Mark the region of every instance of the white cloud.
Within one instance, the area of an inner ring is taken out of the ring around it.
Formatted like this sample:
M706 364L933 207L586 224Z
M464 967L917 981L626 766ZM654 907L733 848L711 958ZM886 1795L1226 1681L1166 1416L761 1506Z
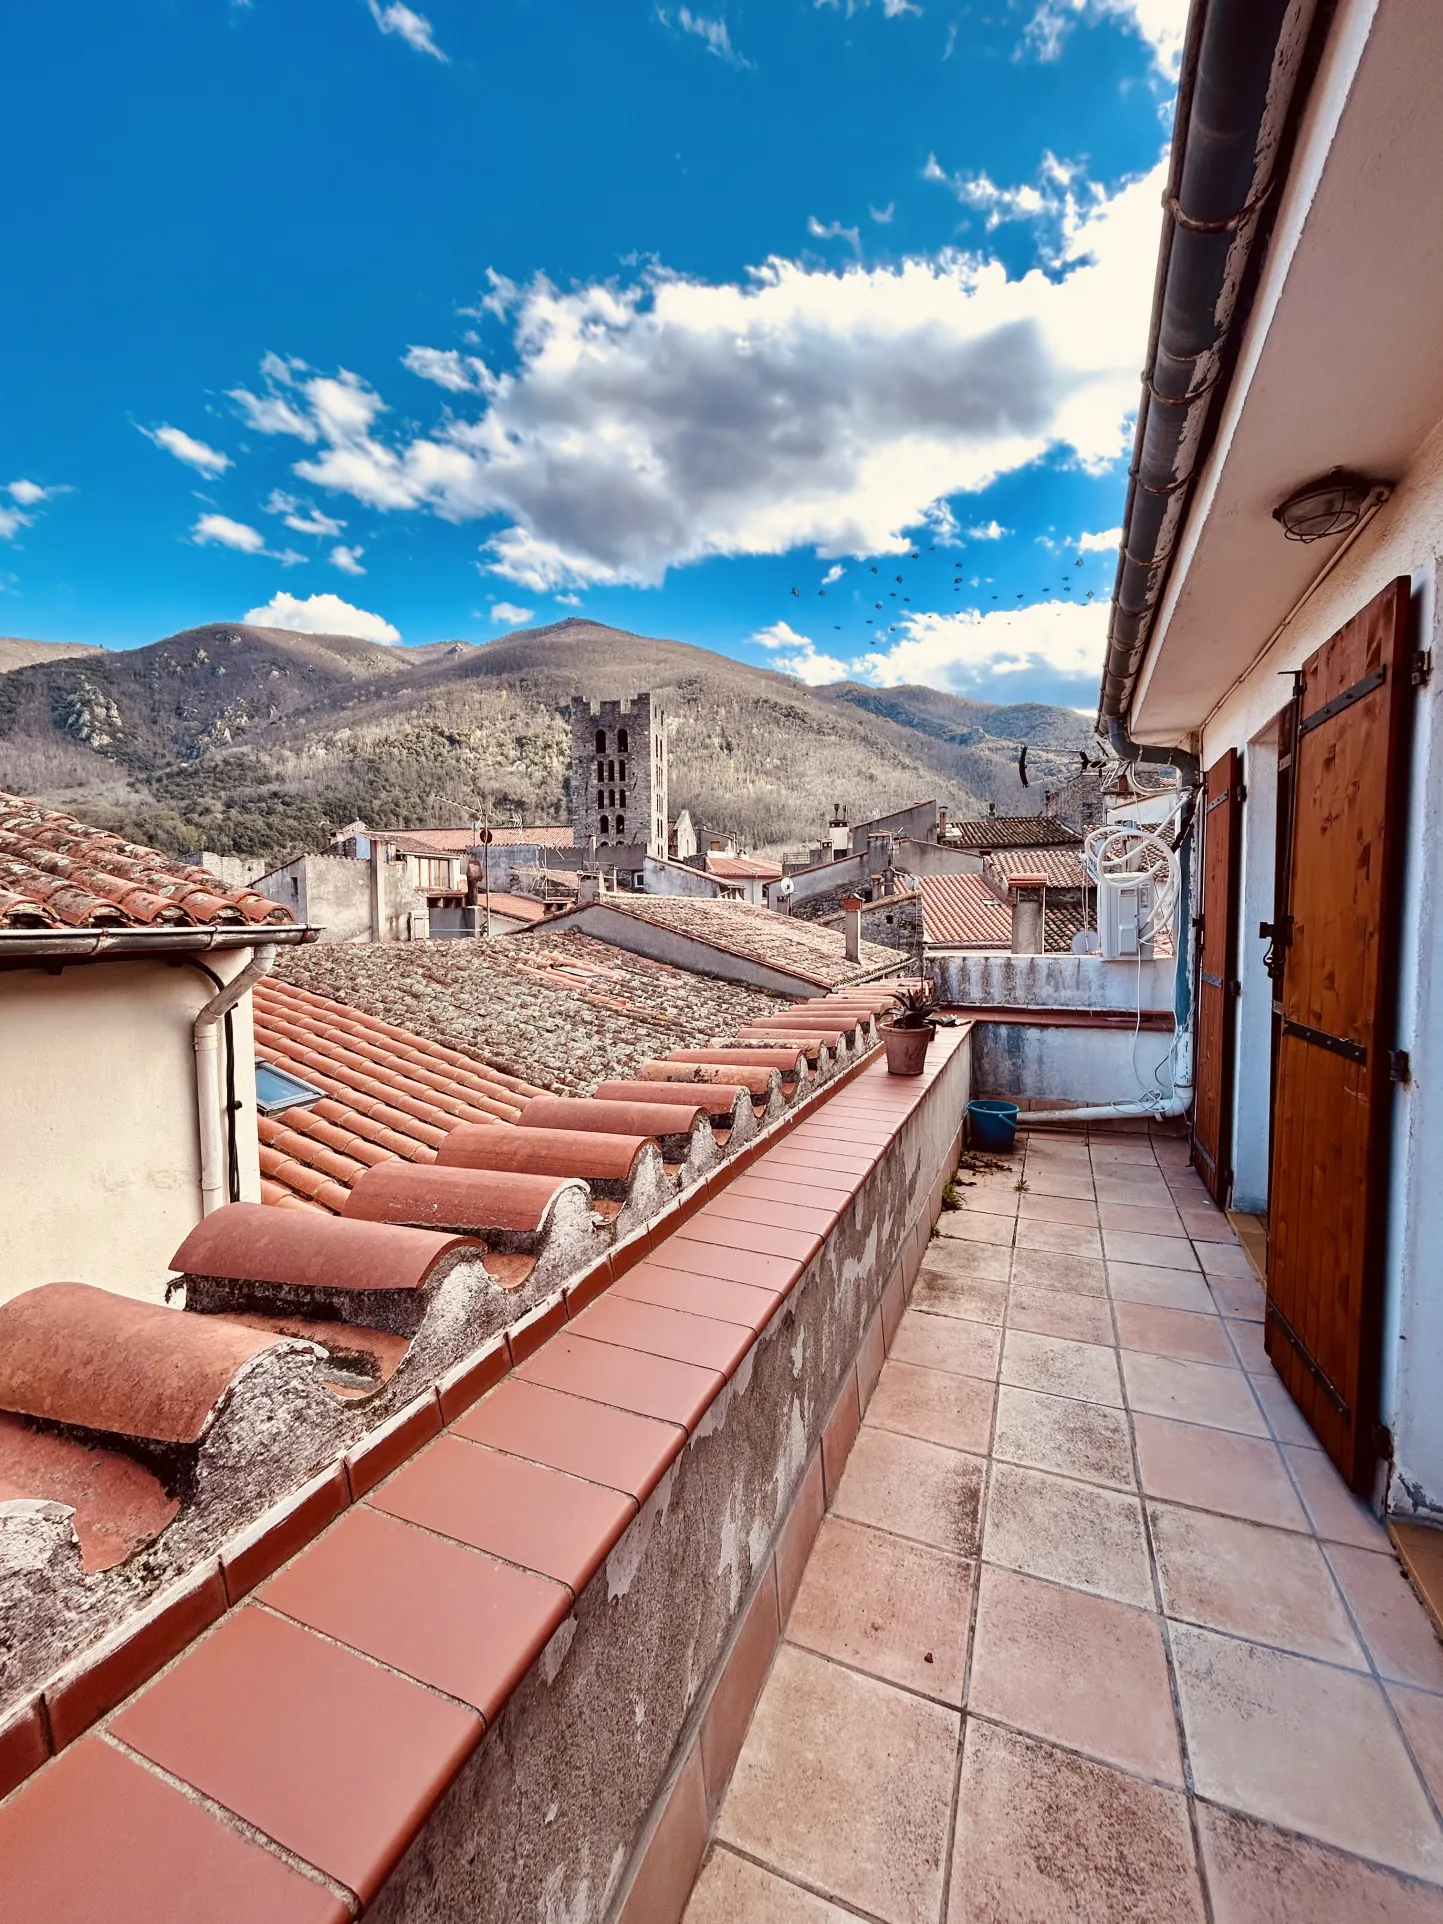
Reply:
M286 629L300 633L341 635L387 644L399 643L402 637L396 628L379 616L356 607L333 594L314 594L302 600L282 591L276 593L269 602L246 612L242 619L245 624Z
M822 586L829 586L843 577L844 569L840 563L836 563L831 567L823 578Z
M963 531L966 538L975 541L994 541L1006 538L1012 531L1003 526L994 518L985 523L970 526Z
M780 620L752 635L752 642L769 650L778 651L776 666L783 672L813 686L845 679L849 671L847 664L836 658L818 652L812 639L793 630L786 621Z
M533 620L534 610L505 601L498 601L490 608L490 618L493 623L507 623L517 627Z
M337 544L331 551L329 558L331 564L341 571L352 576L361 576L367 572L361 564L360 558L364 551L361 547Z
M411 346L403 357L403 365L420 377L453 392L474 392L489 394L495 390L495 379L484 362L473 356L463 356L455 349L443 350L421 346Z
M893 221L895 212L895 202L889 202L885 208L878 208L874 206L869 206L869 215L872 220L880 224L889 224Z
M47 489L27 479L21 478L7 485L5 490L21 508L35 505L50 498L62 490L56 489Z
M233 466L232 458L178 428L168 425L163 425L153 430L141 426L140 431L154 444L204 475L215 478Z
M1170 81L1176 81L1179 72L1190 0L1041 0L1026 30L1026 42L1044 62L1057 59L1072 25L1081 20L1091 24L1106 19L1119 21L1137 33L1149 48L1159 72Z
M1101 531L1081 534L1076 543L1077 552L1083 554L1094 552L1115 552L1121 543L1123 529L1119 526Z
M675 16L675 23L680 30L701 40L711 54L738 68L747 68L752 64L740 55L733 46L726 21L721 17L714 18L693 12L684 4ZM671 17L665 9L658 7L656 16L662 25L668 27L672 24Z
M266 553L265 539L259 530L219 513L208 513L199 517L191 532L192 540L198 545L219 545L243 553L257 555Z
M808 231L813 237L821 239L831 239L838 238L846 240L859 257L861 253L860 229L856 227L845 227L839 222L823 223L815 216L809 216L807 224Z
M400 0L393 0L383 7L378 0L368 0L369 10L374 21L384 34L397 34L416 51L427 54L444 63L448 58L435 43L431 23L425 16L414 11Z
M961 204L984 215L985 230L990 233L1004 223L1023 221L1048 223L1057 236L1054 246L1064 243L1086 214L1105 200L1101 189L1082 183L1082 168L1076 163L1062 160L1047 150L1040 165L1036 182L1009 187L998 186L985 171L974 174L948 174L932 153L923 168L923 179L947 186Z
M71 490L65 486L44 487L25 478L19 478L0 488L0 492L7 493L16 505L12 507L0 506L0 539L14 540L20 530L34 525L35 517L26 511Z
M314 423L285 397L274 393L258 396L243 388L229 391L229 397L239 405L248 425L255 431L265 434L288 434L313 443L319 436Z
M347 525L345 521L328 516L310 503L305 503L279 490L273 490L265 506L265 513L283 515L285 526L299 533L322 538L333 538L341 534Z
M920 16L923 9L912 0L882 0L884 18L890 19L909 14ZM857 11L870 4L870 0L814 0L814 7L819 9L825 6L835 11L844 11L846 19L851 19Z
M316 451L296 465L300 478L384 511L425 508L450 521L500 517L508 524L485 545L492 569L533 594L600 583L655 585L671 568L713 556L816 550L826 558L901 550L911 529L948 527L944 504L1055 452L1097 469L1124 452L1145 342L1156 245L1161 168L1117 191L1064 205L1047 267L1012 277L1002 263L962 252L833 270L773 258L738 284L709 284L645 266L631 284L597 283L563 292L541 277L518 294L510 314L516 362L470 416L450 412L428 435L382 434L383 399L354 374L269 377L263 397L236 391L261 412L282 404L295 419L286 427L264 412L267 432L292 432Z
M582 605L580 596L570 593L558 593L552 598L557 602L563 605L574 608Z
M33 518L17 509L0 507L0 539L13 540L20 530L33 525Z
M1100 672L1106 644L1107 604L1047 601L1005 610L949 614L921 612L904 615L905 636L885 651L872 652L853 666L858 678L878 686L917 684L966 692L976 687L977 678L1040 670L1066 676L1093 677Z

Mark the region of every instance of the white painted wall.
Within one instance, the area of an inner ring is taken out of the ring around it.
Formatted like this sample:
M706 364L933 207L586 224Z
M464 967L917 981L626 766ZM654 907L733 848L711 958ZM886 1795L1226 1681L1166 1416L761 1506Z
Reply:
M1170 957L1138 962L1105 962L1096 956L1050 953L1031 955L976 951L947 953L928 949L927 969L943 1002L959 1006L1132 1009L1173 1011L1174 962Z
M1170 1054L1173 1040L1172 1032L1060 1027L983 1021L973 1028L972 1079L974 1096L1098 1104L1131 1101L1156 1092L1171 1094Z
M1271 1006L1274 984L1262 964L1269 943L1258 934L1259 923L1272 921L1274 906L1278 781L1276 730L1271 724L1247 743L1244 757L1238 962L1242 993L1237 1007L1233 1120L1233 1209L1251 1213L1264 1213L1268 1197L1271 1083Z
M196 968L144 960L74 965L53 976L38 967L0 972L0 1219L4 1225L0 1301L45 1281L81 1281L153 1301L162 1301L171 1255L200 1216L200 1179L193 1022L215 988ZM242 1199L260 1200L250 995L234 1011L238 1143ZM244 948L202 957L223 981L232 978L251 956Z

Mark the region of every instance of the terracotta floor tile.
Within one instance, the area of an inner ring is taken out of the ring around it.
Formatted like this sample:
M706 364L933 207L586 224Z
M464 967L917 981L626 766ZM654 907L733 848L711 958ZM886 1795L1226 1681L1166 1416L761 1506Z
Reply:
M671 1270L646 1260L612 1283L606 1295L612 1299L625 1299L733 1323L758 1331L766 1326L783 1296L776 1292L718 1278L704 1277Z
M1265 1315L1265 1295L1261 1286L1254 1280L1233 1279L1211 1276L1206 1280L1217 1311L1226 1317L1262 1322ZM1210 1246L1202 1245L1204 1251Z
M1081 1343L1009 1328L1004 1338L1000 1378L1005 1383L1062 1397L1070 1397L1121 1408L1122 1398L1116 1352L1108 1346Z
M1225 1243L1203 1238L1203 1245L1197 1252L1204 1271L1210 1279L1229 1279L1257 1284L1256 1274L1246 1253L1240 1244L1234 1241Z
M952 1317L928 1314L914 1307L905 1312L892 1343L891 1355L896 1361L993 1380L996 1376L1001 1342L1000 1331L993 1326Z
M683 1924L847 1924L851 1915L729 1850L715 1845L701 1872L684 1915Z
M1148 1608L1155 1607L1140 1504L1135 1497L1006 1463L993 1462L983 1543L984 1560L1052 1581Z
M1198 1816L1215 1924L1402 1924L1438 1924L1443 1918L1443 1894L1426 1888L1233 1813L1201 1805Z
M1120 1301L1115 1305L1120 1348L1202 1362L1233 1366L1238 1362L1219 1317L1157 1306Z
M1121 1357L1129 1404L1133 1410L1257 1436L1268 1433L1244 1372L1238 1367L1229 1368L1127 1351Z
M1155 1171L1157 1167L1156 1158L1149 1143L1128 1137L1112 1137L1097 1135L1090 1138L1089 1149L1094 1168L1110 1164Z
M554 1337L516 1369L515 1377L691 1429L710 1405L725 1381L720 1372L627 1350L563 1333Z
M936 1235L940 1238L959 1241L1010 1246L1013 1240L1015 1223L1011 1216L988 1212L963 1210L943 1211L936 1226Z
M823 1522L785 1633L789 1640L878 1677L954 1705L961 1704L967 1659L974 1562L831 1516Z
M1249 1372L1256 1396L1262 1405L1271 1429L1279 1442L1314 1451L1321 1449L1319 1442L1269 1362Z
M1168 1208L1174 1206L1173 1192L1155 1171L1151 1179L1141 1175L1129 1175L1119 1170L1115 1175L1098 1171L1094 1177L1094 1188L1100 1206L1104 1202L1121 1203L1128 1206Z
M1010 1281L1031 1288L1054 1288L1072 1293L1103 1297L1106 1292L1104 1264L1086 1258L1063 1255L1056 1252L1019 1249L1013 1252Z
M1428 1613L1414 1591L1391 1547L1382 1553L1336 1544L1328 1546L1328 1557L1378 1671L1385 1679L1443 1693L1443 1649Z
M1007 1283L968 1276L955 1277L933 1258L934 1243L918 1274L910 1307L923 1312L1000 1325L1008 1302Z
M203 1916L208 1924L347 1924L349 1912L345 1903L99 1737L86 1735L0 1810L0 1915L20 1924L184 1924Z
M1022 1193L1040 1196L1053 1196L1092 1203L1094 1199L1094 1188L1090 1175L1066 1170L1039 1169L1029 1171L1026 1178L1027 1190Z
M476 1714L279 1617L252 1606L238 1611L118 1714L111 1727L120 1740L230 1810L370 1902L462 1762L481 1740L482 1724Z
M963 1210L1016 1215L1021 1194L1016 1187L1016 1178L1009 1173L1000 1177L968 1176L964 1173L953 1179L954 1194L958 1197Z
M1132 1457L1124 1412L1098 1404L1051 1396L1004 1386L999 1392L993 1451L996 1458L1127 1490L1134 1488Z
M1186 1806L1182 1796L1010 1731L968 1719L946 1924L1127 1924L1202 1924L1204 1913Z
M1176 1209L1171 1205L1141 1205L1104 1201L1099 1204L1099 1216L1104 1230L1149 1234L1175 1238L1183 1237L1186 1233Z
M863 1425L848 1459L833 1506L836 1515L964 1556L975 1556L978 1547L983 1460L900 1434Z
M755 1332L740 1325L613 1295L609 1290L572 1320L571 1327L580 1336L704 1367L730 1376L752 1345Z
M1244 1520L1150 1502L1149 1511L1165 1613L1173 1617L1351 1668L1365 1668L1365 1659L1317 1542L1308 1535L1275 1530Z
M1019 1218L1016 1245L1020 1249L1051 1251L1064 1255L1099 1260L1102 1254L1101 1239L1096 1228L1026 1217Z
M1077 1295L1062 1290L1034 1288L1014 1282L1007 1299L1007 1321L1009 1329L1019 1329L1080 1342L1111 1345L1113 1341L1113 1321L1107 1297Z
M642 1503L685 1444L685 1431L678 1426L561 1393L511 1375L451 1426L454 1434L626 1493Z
M1443 1838L1378 1685L1365 1676L1185 1626L1174 1626L1172 1643L1191 1767L1199 1796L1408 1872L1443 1879Z
M1272 1368L1263 1340L1265 1324L1240 1319L1224 1318L1224 1327L1235 1354L1246 1370L1255 1373Z
M1209 1202L1204 1205L1180 1205L1179 1210L1185 1233L1196 1242L1234 1244L1239 1240L1224 1212Z
M372 1507L562 1582L579 1594L636 1513L636 1504L616 1491L446 1434L369 1497Z
M1386 1690L1400 1720L1418 1766L1436 1801L1443 1802L1443 1697L1397 1684L1388 1684Z
M1027 1192L1020 1197L1019 1219L1035 1222L1050 1222L1096 1229L1098 1221L1097 1207L1091 1198L1071 1198L1042 1193Z
M969 1276L984 1280L1006 1282L1009 1272L1012 1251L1006 1243L974 1241L958 1237L935 1236L928 1245L928 1259L944 1265L949 1273L955 1276Z
M1126 1262L1195 1273L1198 1265L1192 1244L1182 1236L1151 1235L1105 1228L1102 1235L1108 1263Z
M1148 1265L1110 1263L1107 1267L1109 1290L1115 1302L1129 1301L1214 1316L1218 1310L1202 1276L1180 1271L1163 1269Z
M866 1422L956 1449L985 1455L990 1441L994 1392L992 1384L975 1377L915 1366L894 1357L885 1364L866 1413Z
M1310 1527L1277 1448L1271 1441L1135 1412L1133 1424L1143 1491L1151 1497L1305 1533Z
M967 1710L1179 1788L1183 1784L1176 1722L1160 1620L1155 1614L986 1564L981 1571Z
M1386 1552L1390 1547L1386 1532L1372 1511L1349 1491L1335 1467L1321 1450L1312 1450L1284 1444L1283 1454L1298 1485L1304 1505L1319 1535L1328 1541Z
M765 1687L718 1821L719 1839L891 1924L933 1924L940 1909L958 1730L957 1714L784 1643Z

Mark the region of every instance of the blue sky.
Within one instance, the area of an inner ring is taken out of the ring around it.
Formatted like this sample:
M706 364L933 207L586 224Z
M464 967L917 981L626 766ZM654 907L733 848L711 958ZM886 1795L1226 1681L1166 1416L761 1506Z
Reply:
M1161 162L1185 8L1181 0L699 0L695 7L617 0L190 0L57 0L6 14L0 96L11 155L25 157L2 219L9 299L0 304L0 632L129 647L204 621L247 617L415 643L490 637L575 612L783 667L809 680L918 681L988 698L1093 701L1156 251Z

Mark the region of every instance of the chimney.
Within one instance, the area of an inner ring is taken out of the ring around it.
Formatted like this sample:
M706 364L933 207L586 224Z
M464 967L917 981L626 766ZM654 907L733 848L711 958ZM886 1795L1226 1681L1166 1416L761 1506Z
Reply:
M843 925L847 960L854 964L860 964L862 900L855 896L848 896L843 898Z
M995 801L990 801L988 807L989 818L995 818L996 814L996 805Z
M1013 900L1012 919L1012 952L1017 955L1041 954L1044 949L1044 926L1045 876L1040 873L1015 875L1010 879Z
M370 932L372 942L381 943L384 938L383 890L384 876L382 864L384 852L381 843L373 837L371 841L370 874Z
M939 842L944 841L947 833L948 817L948 812L946 808L940 808L938 814L937 837Z
M601 877L598 873L581 874L578 879L577 906L598 902L603 894Z

